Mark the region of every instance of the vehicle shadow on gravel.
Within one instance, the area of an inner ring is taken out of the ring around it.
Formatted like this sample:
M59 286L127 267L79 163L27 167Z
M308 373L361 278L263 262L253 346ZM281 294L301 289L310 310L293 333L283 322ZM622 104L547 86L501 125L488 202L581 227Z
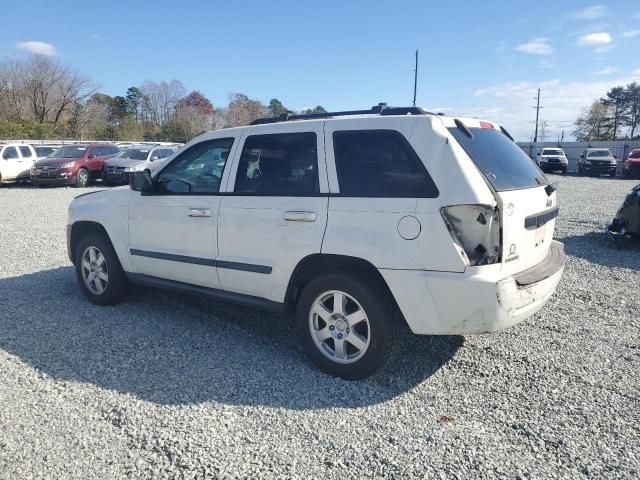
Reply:
M640 270L640 243L624 239L616 246L612 240L607 237L606 232L589 232L584 234L568 236L558 238L565 246L565 251L568 255L584 259L590 262L611 268L623 268L636 270Z
M60 268L0 280L0 347L44 374L57 380L91 383L102 388L130 394L147 401L167 405L191 404L212 401L235 405L265 405L296 409L313 409L337 407L362 407L384 402L404 393L428 379L450 360L463 343L463 337L454 336L421 337L405 334L397 346L398 355L378 374L368 380L349 382L323 374L310 364L299 347L289 321L283 318L201 297L148 289L138 289L128 301L115 307L100 307L90 304L79 292L72 267Z

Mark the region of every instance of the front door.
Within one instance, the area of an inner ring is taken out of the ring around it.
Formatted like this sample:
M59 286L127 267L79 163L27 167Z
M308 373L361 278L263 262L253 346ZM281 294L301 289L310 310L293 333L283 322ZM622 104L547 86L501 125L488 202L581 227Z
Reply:
M212 288L220 288L216 267L217 245L217 219L221 197L219 193L221 183L226 174L225 165L234 144L234 138L223 138L202 141L187 148L159 173L154 180L154 191L149 194L135 193L129 207L129 253L134 273Z
M268 126L268 134L261 134L261 129L253 129L241 139L241 152L234 164L228 186L229 193L224 195L220 209L218 232L219 252L217 266L222 287L227 290L279 302L283 301L290 275L300 260L308 255L320 252L327 220L328 190L324 152L323 121Z

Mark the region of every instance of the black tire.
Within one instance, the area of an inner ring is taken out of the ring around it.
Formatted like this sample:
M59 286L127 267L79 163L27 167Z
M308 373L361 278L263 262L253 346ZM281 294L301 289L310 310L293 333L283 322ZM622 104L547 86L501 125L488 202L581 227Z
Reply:
M81 289L87 298L93 303L99 305L113 305L119 303L125 296L130 287L130 283L109 240L102 235L93 233L84 237L79 241L74 253L74 261L77 279ZM90 290L85 281L83 270L83 256L89 247L94 247L102 254L105 260L108 277L104 290L99 294Z
M398 319L397 309L388 292L383 286L371 281L364 281L357 276L347 273L335 273L319 277L306 285L299 296L295 311L296 329L299 340L310 360L322 371L328 374L350 380L363 379L373 374L386 363L392 353ZM311 310L316 300L324 293L337 290L347 294L358 302L366 314L369 324L368 332L369 344L361 358L347 364L337 362L327 357L315 343L311 329Z
M563 167L561 170L561 173L566 175L567 173L567 167Z
M76 174L75 186L78 187L82 188L87 186L89 182L89 174L88 170L84 168L79 168Z

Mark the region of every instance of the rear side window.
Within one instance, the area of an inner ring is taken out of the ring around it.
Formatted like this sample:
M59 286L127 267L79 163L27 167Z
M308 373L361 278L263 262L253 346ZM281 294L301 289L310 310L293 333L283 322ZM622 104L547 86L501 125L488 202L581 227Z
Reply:
M32 156L31 149L28 147L24 146L20 146L19 148L23 158L29 158Z
M252 195L305 196L319 193L317 146L316 134L312 132L298 133L272 134L248 136L245 141L238 167L234 192Z
M354 130L352 131L337 131L333 133L333 138L336 167L341 195L360 197L407 197L436 198L439 192L421 160L402 134L392 130Z
M640 158L640 150L636 151L633 151L629 156L629 158Z
M487 128L468 128L474 137L470 137L461 129L453 126L449 131L469 156L496 191L504 191L531 188L548 184L547 180L537 166L523 151L520 147L499 130Z

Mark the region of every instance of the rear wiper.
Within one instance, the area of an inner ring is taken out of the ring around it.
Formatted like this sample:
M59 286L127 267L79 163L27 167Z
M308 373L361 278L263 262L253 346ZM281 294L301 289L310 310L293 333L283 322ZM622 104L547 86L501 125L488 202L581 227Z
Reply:
M463 130L461 131L471 139L475 138L474 137L472 133L468 127L462 122L458 119L454 119L454 121L458 129Z

